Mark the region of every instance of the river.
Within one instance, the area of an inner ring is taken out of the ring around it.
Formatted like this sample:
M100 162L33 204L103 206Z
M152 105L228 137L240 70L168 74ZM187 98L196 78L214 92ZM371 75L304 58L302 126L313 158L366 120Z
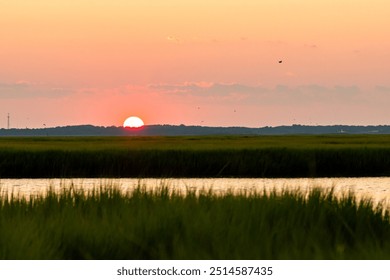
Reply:
M136 179L132 178L111 179L91 178L55 179L0 179L0 190L2 194L11 193L27 197L33 195L44 194L50 187L56 190L63 188L75 187L87 190L103 186L114 186L124 191L130 191L136 187L141 185L147 189L154 189L165 186L176 191L183 192L190 190L198 191L202 189L211 190L217 193L223 193L228 190L237 193L243 191L251 192L254 191L290 189L298 189L304 191L308 190L314 187L328 189L333 187L336 194L341 195L351 191L360 199L361 197L371 198L375 204L379 202L383 202L389 206L390 200L390 177L370 177L368 178L279 178L274 179L256 178L182 178L178 179L174 178L163 179L151 178Z

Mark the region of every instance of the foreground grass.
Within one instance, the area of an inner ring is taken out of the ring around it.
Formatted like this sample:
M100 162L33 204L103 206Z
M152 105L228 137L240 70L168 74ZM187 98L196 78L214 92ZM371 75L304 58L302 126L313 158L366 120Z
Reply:
M325 136L250 136L154 137L38 137L0 138L0 177L11 178L120 177L273 177L341 177L390 176L390 135L329 135Z
M123 194L114 188L100 188L88 194L82 191L73 189L64 190L59 193L49 192L47 196L34 197L29 200L15 196L8 200L4 195L0 200L0 259L7 259L390 259L390 213L379 206L374 208L370 201L357 202L351 194L339 199L330 192L311 191L308 195L296 192L248 194L236 195L228 194L217 196L209 192L199 194L191 193L184 195L170 192L166 187L150 193L140 188L131 193Z

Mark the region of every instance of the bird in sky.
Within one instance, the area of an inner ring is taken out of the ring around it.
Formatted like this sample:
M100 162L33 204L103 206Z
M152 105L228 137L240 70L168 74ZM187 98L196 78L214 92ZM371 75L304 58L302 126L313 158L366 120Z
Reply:
M283 62L284 61L280 60L278 62L279 64Z

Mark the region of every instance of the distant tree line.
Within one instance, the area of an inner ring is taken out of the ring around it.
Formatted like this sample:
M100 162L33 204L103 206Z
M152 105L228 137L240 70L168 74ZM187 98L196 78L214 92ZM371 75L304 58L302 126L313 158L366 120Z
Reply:
M355 126L341 125L319 126L296 125L271 127L269 126L257 128L239 127L218 127L196 126L174 125L150 125L139 128L127 128L112 126L107 127L88 125L80 125L76 126L70 126L30 129L0 129L0 136L159 136L214 135L275 135L298 134L390 134L390 126L386 125L370 126Z

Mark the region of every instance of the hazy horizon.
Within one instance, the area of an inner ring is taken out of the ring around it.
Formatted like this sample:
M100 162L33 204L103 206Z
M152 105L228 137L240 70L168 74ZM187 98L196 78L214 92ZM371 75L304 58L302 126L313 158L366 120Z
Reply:
M238 125L228 126L230 125L222 126L216 126L192 124L145 124L144 127L167 126L178 127L182 126L189 127L217 128L241 128L256 129L267 128L290 127L298 126L305 127L328 127L339 126L344 127L342 126L351 127L379 127L383 126L390 127L390 124L373 124L361 125L339 124L297 124L283 125L266 126L268 125L262 126L242 126ZM28 129L51 129L71 127L77 127L90 126L98 128L109 128L113 127L117 128L134 129L143 129L141 128L127 128L122 125L98 125L90 124L84 123L86 124L76 124L68 125L52 126L30 127L12 127L11 125L9 129L15 129L19 130ZM0 127L1 130L7 130L7 127Z

